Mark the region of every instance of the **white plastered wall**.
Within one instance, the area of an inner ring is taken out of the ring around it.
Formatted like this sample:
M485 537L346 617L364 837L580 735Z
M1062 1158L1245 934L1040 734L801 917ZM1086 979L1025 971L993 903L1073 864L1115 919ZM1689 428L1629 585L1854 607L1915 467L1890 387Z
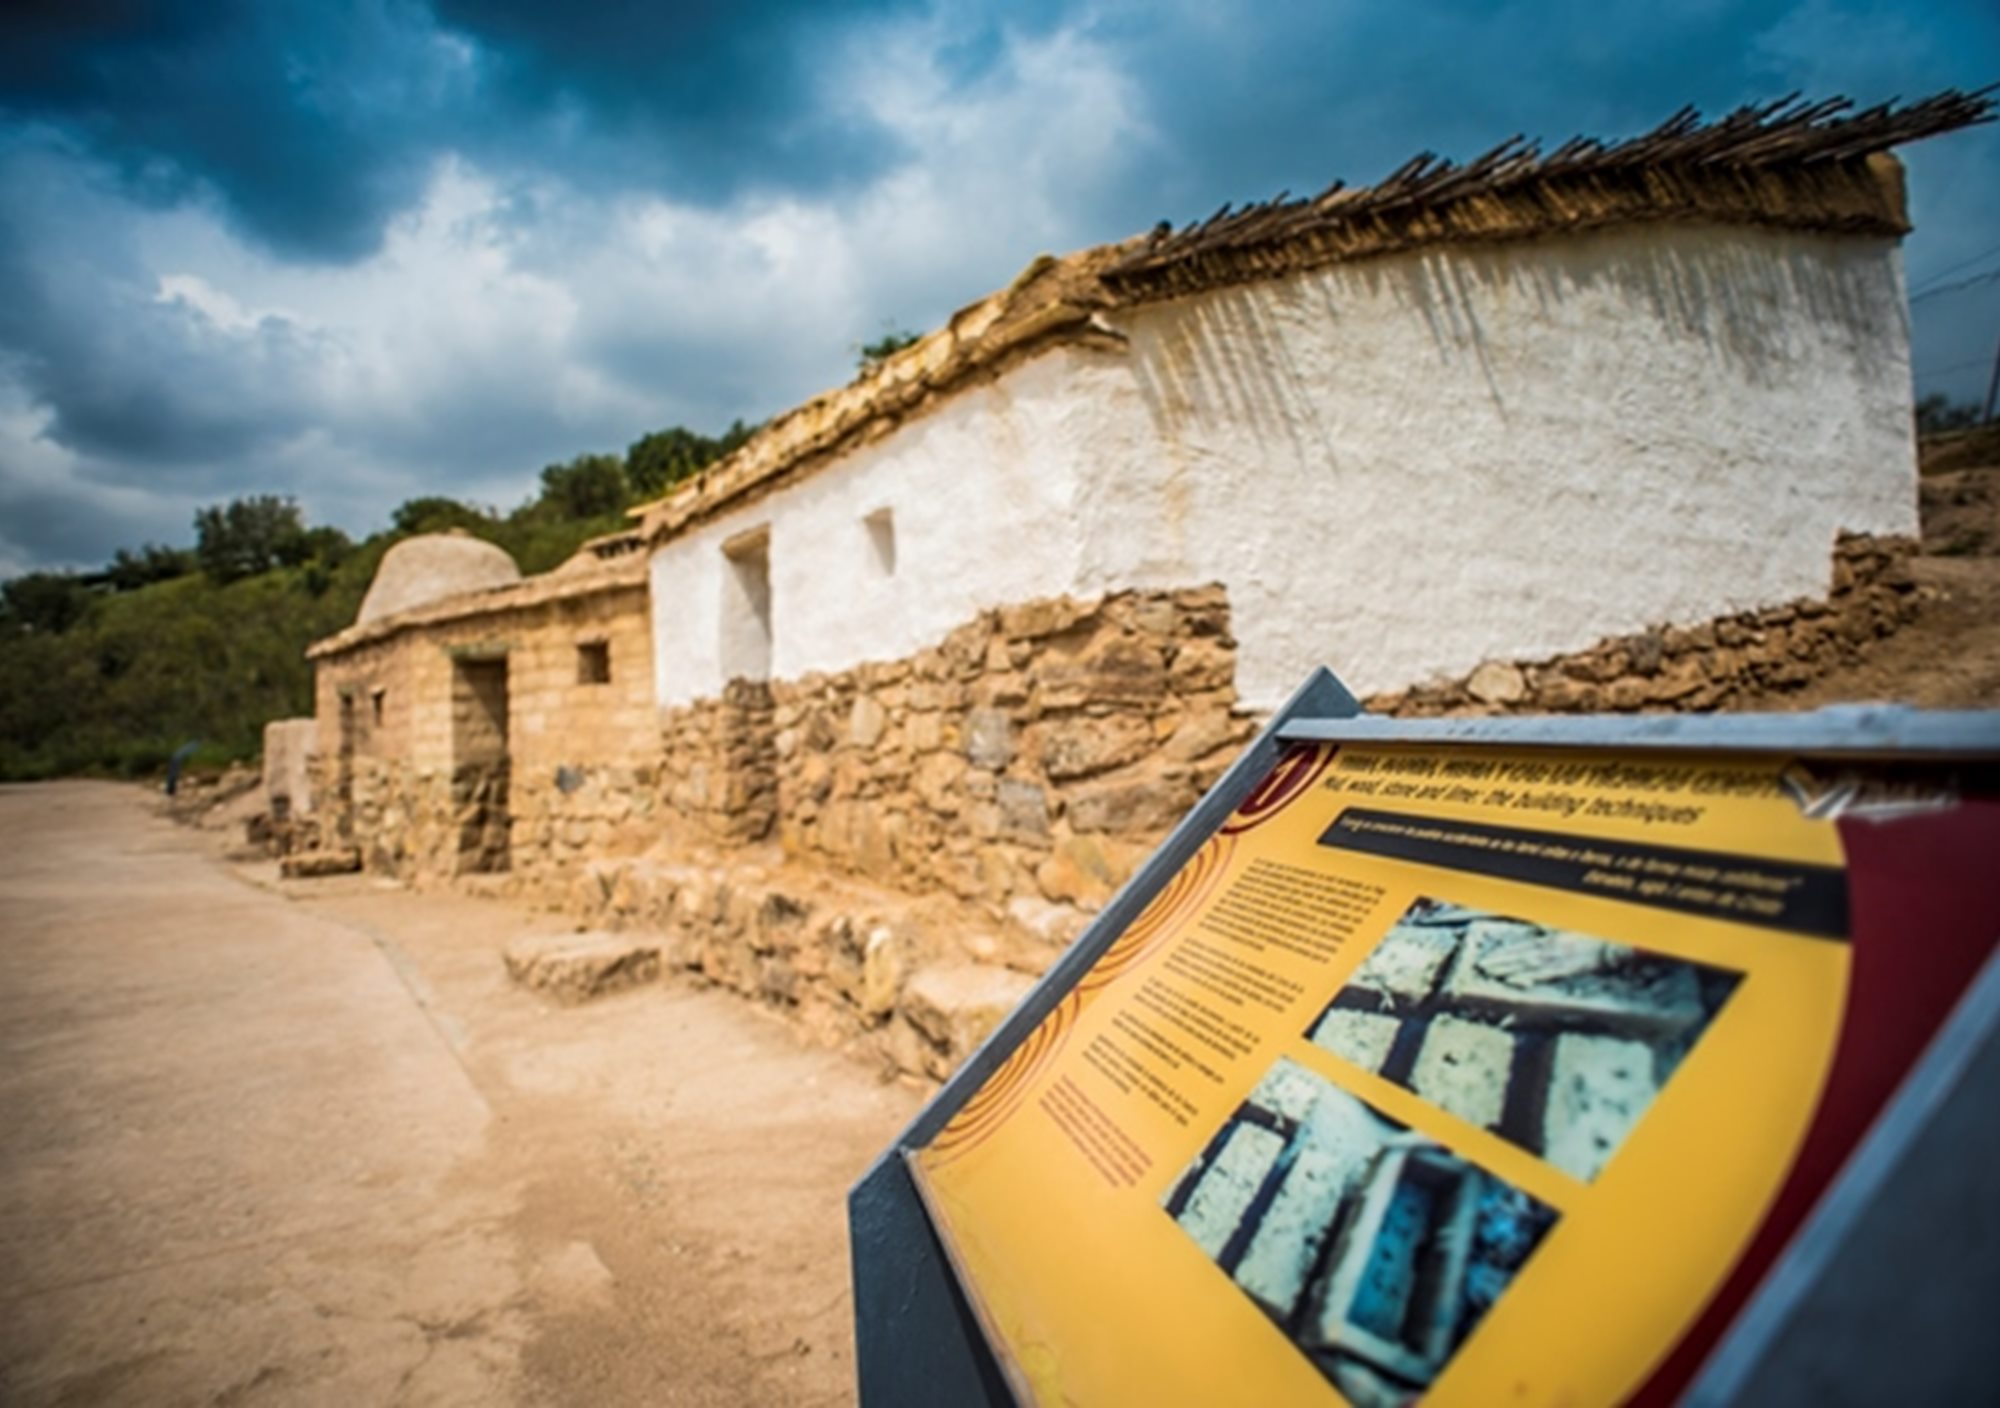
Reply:
M769 523L774 675L783 678L909 655L989 606L1041 597L1222 582L1230 595L1243 703L1268 710L1320 662L1362 694L1465 673L1487 658L1534 659L1660 622L1692 622L1828 591L1831 549L1839 531L1906 534L1916 529L1908 339L1899 258L1891 240L1660 224L1528 244L1440 248L1142 308L1114 319L1132 340L1127 355L1055 351L965 393L797 485L664 545L652 561L659 700L669 706L718 692L723 541ZM896 572L884 576L865 520L883 507L894 514Z

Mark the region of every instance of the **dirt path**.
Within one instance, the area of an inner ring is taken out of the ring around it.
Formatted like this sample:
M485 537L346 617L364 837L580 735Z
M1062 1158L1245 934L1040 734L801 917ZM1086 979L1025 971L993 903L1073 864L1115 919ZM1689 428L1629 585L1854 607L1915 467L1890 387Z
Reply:
M79 783L0 789L0 1400L10 1404L815 1403L852 1396L843 1191L919 1101L722 995L655 986L564 1011L509 986L497 955L510 936L550 923L489 900L411 895L358 877L278 891L263 869L223 865L207 836L168 825L135 789Z

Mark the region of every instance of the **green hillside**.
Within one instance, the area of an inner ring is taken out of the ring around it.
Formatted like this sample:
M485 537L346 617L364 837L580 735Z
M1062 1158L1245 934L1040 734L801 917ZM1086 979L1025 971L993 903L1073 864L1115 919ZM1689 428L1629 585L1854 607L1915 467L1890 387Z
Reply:
M37 572L0 584L0 780L28 780L78 774L136 777L160 771L177 748L199 741L195 767L255 758L266 721L312 712L312 672L303 654L310 643L351 624L383 553L402 536L459 529L506 548L526 575L556 567L588 539L628 526L624 509L689 477L747 438L752 429L739 424L717 438L676 428L645 436L624 455L584 455L544 470L540 495L505 515L437 496L412 499L396 509L389 527L357 545L335 529L307 527L290 501L263 495L201 510L195 517L196 547L122 550L98 573Z

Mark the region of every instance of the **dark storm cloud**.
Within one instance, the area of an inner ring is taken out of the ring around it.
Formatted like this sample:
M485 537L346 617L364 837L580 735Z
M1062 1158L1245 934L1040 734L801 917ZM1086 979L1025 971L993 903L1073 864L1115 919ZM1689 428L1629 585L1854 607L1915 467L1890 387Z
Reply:
M482 56L484 101L502 125L466 138L489 149L517 143L516 153L557 161L582 155L584 168L563 162L582 185L618 180L657 186L677 200L713 204L746 188L769 187L811 193L866 179L897 158L896 144L876 126L857 119L828 92L827 67L847 34L874 21L920 11L918 0L881 0L830 7L816 0L712 0L672 4L623 3L551 5L535 0L438 0L439 21L474 44Z
M15 385L50 411L49 437L101 467L97 472L113 479L156 481L168 475L226 481L220 469L230 461L304 428L300 386L309 381L323 349L297 326L267 318L244 336L226 335L196 309L158 296L157 283L126 244L112 204L73 185L58 157L44 150L0 151L0 189L17 197L0 206L0 338Z
M512 502L546 462L617 445L676 419L704 429L772 413L852 373L854 345L887 320L922 329L1004 281L1032 257L1204 216L1221 203L1375 180L1423 148L1463 160L1510 136L1631 135L1690 101L1711 114L1794 89L1876 101L2000 78L2000 15L1987 0L1805 0L1389 5L1287 0L1233 8L1198 0L868 0L861 4L490 0L60 0L9 6L0 34L0 561L97 561L145 536L185 539L191 506L245 493L290 492L357 532L419 492ZM1912 288L2000 243L2000 133L1989 127L1906 149L1917 232L1905 247ZM1921 297L1912 324L1919 389L1982 396L2000 283Z
M1150 97L1149 115L1161 133L1157 158L1129 179L1176 221L1202 216L1220 202L1319 189L1335 178L1367 185L1422 150L1466 160L1518 133L1553 145L1575 134L1634 136L1688 103L1712 116L1804 86L1815 98L1842 90L1866 103L2000 78L2000 14L1978 3L1933 4L1921 25L1906 25L1902 6L1887 3L1837 6L1782 0L1730 5L1607 5L1598 0L1497 4L1459 1L1415 7L1283 4L1260 8L1258 24L1216 23L1139 5L1098 22L1097 32L1127 55ZM1873 42L1887 28L1906 41L1886 47Z
M433 151L464 88L459 63L419 10L388 2L331 5L234 0L147 3L143 0L55 0L9 11L0 57L0 112L59 128L123 175L132 194L160 205L211 193L243 232L282 255L343 262L375 251L385 219L417 197Z
M539 3L535 0L448 0L436 9L394 0L331 5L291 0L57 0L9 13L0 54L0 114L55 126L120 171L134 195L162 204L206 193L254 240L287 258L345 262L377 251L386 221L418 199L433 161L446 150L468 153L497 168L543 167L589 189L614 184L659 186L681 200L720 201L749 186L818 191L873 175L897 154L885 134L828 103L819 63L856 24L915 8L914 0L882 0L832 11L809 0L757 0L733 4Z

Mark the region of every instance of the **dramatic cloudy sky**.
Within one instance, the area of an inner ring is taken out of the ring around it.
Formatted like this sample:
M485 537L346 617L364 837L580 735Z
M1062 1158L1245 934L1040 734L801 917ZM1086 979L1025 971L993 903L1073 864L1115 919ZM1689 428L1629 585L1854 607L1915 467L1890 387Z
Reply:
M1725 0L1381 3L1190 0L821 0L298 0L14 0L0 17L0 575L43 564L94 564L119 545L189 539L192 508L250 491L294 494L313 520L369 531L404 497L440 492L507 507L528 495L541 465L679 421L705 430L773 413L849 376L856 346L893 324L920 330L1008 278L1030 258L1205 214L1222 202L1377 178L1422 148L1464 159L1510 134L1627 136L1689 101L1710 112L1795 89L1873 101L2000 79L2000 11L1988 0ZM1919 389L1980 396L1999 326L2000 234L2000 140L1991 127L1908 149L1917 233L1908 243Z

